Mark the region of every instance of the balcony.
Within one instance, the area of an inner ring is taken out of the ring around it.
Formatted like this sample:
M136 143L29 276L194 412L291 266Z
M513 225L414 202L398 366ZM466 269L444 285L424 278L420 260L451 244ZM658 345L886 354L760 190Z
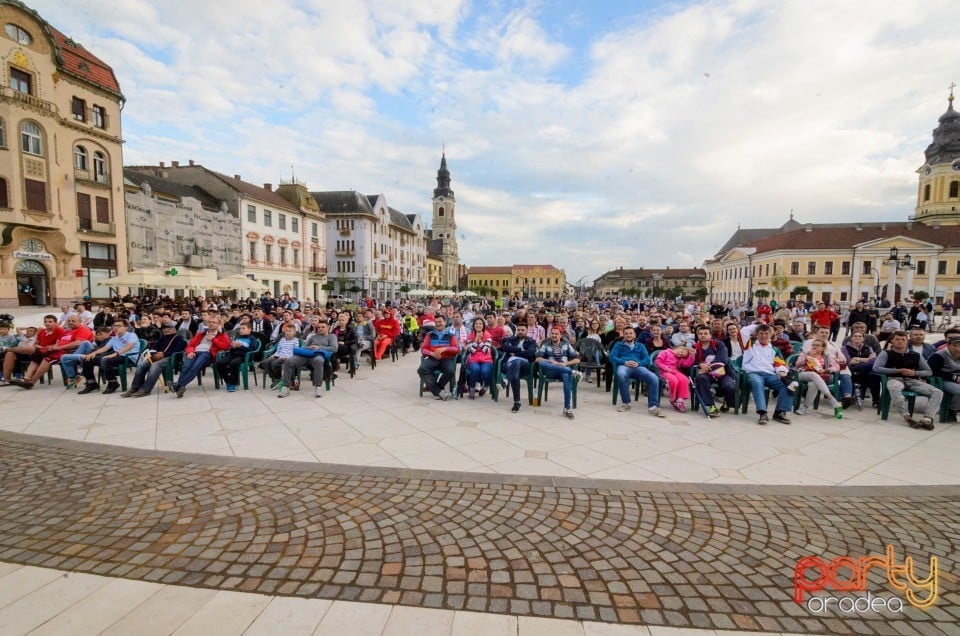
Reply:
M350 233L350 229L345 227L339 229L339 234L342 236L348 236Z
M111 184L111 179L109 174L97 174L91 171L75 168L75 177L76 181L110 189Z
M352 249L339 249L334 251L335 256L350 257L355 256L356 252Z
M0 98L4 101L14 101L19 102L53 115L57 113L57 108L54 103L44 100L29 94L18 91L6 86L0 86Z
M82 233L96 234L112 236L116 236L116 228L115 223L109 222L101 222L88 218L78 217L78 230Z

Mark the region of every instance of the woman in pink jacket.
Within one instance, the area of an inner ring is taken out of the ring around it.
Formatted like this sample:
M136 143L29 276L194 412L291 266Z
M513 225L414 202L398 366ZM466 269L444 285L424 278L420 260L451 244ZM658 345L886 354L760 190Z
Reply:
M467 380L469 387L469 399L475 399L478 389L481 398L490 386L493 369L493 354L494 350L491 333L487 328L485 321L481 318L475 318L470 332L467 338L465 348L465 365L467 369Z
M662 349L657 355L655 363L661 376L667 381L671 405L680 412L685 412L685 400L690 397L690 386L687 371L695 361L689 348L681 347Z

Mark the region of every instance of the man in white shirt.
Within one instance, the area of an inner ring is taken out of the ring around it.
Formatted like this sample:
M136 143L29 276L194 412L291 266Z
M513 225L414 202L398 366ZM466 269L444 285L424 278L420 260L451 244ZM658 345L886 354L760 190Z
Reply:
M777 392L777 402L773 417L774 420L786 424L792 423L785 415L792 408L793 396L774 369L775 350L771 342L773 330L769 325L762 324L754 328L757 339L743 354L741 367L747 378L759 417L758 424L764 425L768 423L766 395L764 389L768 388Z

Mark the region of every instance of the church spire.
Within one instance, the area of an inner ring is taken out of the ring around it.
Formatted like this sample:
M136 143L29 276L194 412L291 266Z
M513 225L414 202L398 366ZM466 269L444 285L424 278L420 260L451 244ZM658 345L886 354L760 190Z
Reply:
M445 153L445 149L443 147L440 167L437 173L437 187L434 191L434 197L442 196L453 197L453 192L450 188L450 173L447 167Z

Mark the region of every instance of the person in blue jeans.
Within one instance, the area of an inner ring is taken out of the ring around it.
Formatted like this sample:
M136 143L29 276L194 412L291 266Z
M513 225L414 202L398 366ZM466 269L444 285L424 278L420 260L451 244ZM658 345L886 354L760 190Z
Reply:
M782 378L774 371L774 359L776 352L771 342L773 330L769 325L762 324L753 329L757 339L743 353L741 368L746 375L759 417L758 424L763 425L768 423L770 419L767 415L767 402L764 388L769 388L777 393L777 402L773 417L774 420L786 424L792 423L785 415L793 406L793 394L784 383Z
M504 339L501 346L501 351L505 354L510 356L504 364L506 370L505 374L514 398L514 402L510 412L519 412L521 406L520 395L520 378L528 373L531 365L536 358L537 352L537 345L534 339L527 336L528 328L526 324L518 324L516 336L511 336Z
M571 367L579 363L578 353L569 343L562 340L564 331L559 327L552 327L548 339L538 349L536 361L540 366L540 372L547 378L561 380L563 384L564 400L563 415L569 419L575 419L571 407L573 382L579 380L583 374Z
M650 361L650 356L645 346L636 340L636 330L631 326L625 326L622 332L622 339L616 342L610 352L609 359L618 381L621 403L617 410L623 412L631 409L630 381L636 379L647 386L648 398L648 412L655 417L664 417L659 406L660 396L660 381L656 374L648 368Z
M79 373L83 362L83 358L88 354L106 345L110 338L111 327L101 326L94 329L94 342L82 342L78 348L69 353L63 355L60 359L60 364L64 377L67 389L75 388L83 378Z

